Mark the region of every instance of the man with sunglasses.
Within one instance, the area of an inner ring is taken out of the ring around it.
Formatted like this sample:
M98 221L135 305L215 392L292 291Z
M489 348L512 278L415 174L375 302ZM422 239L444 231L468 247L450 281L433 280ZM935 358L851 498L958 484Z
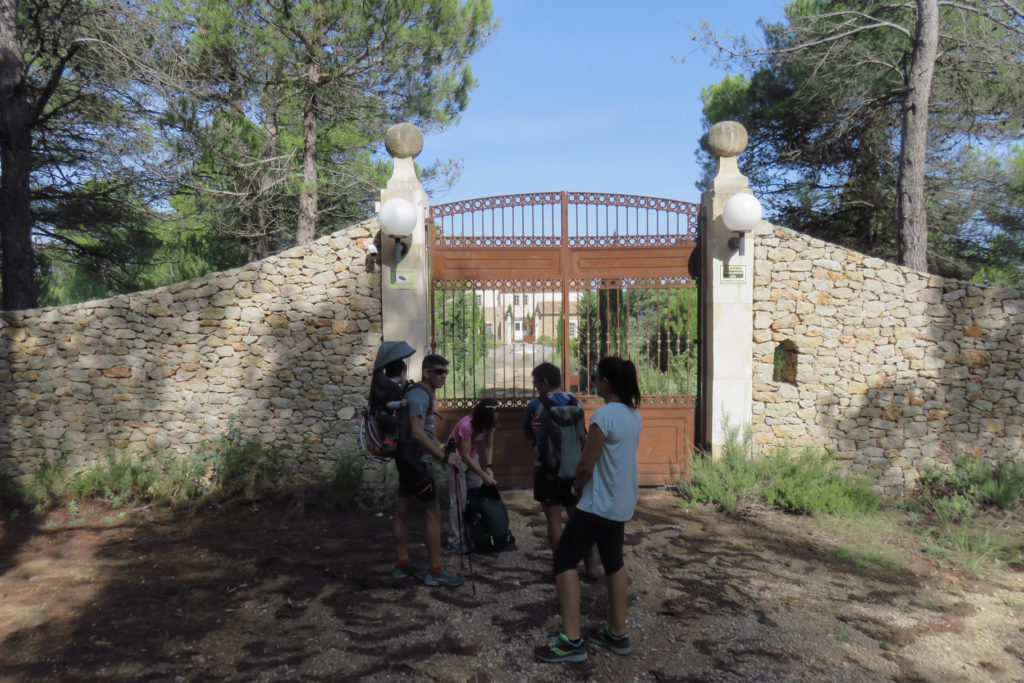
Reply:
M422 380L405 393L408 408L409 430L416 445L413 455L396 458L399 480L393 526L397 562L392 575L396 579L425 575L424 583L428 586L456 587L464 583L465 579L453 573L441 562L441 516L432 461L446 462L446 455L434 436L435 413L434 408L434 393L445 384L449 362L443 356L432 354L425 357L422 364ZM411 563L408 551L409 520L413 511L422 511L425 528L425 542L429 564L427 568ZM448 464L457 466L461 461L456 453L451 455Z

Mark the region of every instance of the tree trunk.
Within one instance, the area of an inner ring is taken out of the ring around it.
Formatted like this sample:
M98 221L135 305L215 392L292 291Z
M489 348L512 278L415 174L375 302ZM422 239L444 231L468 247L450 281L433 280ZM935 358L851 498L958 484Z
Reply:
M303 158L302 181L299 200L300 204L300 213L296 241L300 245L310 242L315 237L318 203L317 146L318 104L317 92L320 78L320 65L313 59L309 69L310 94L303 112Z
M278 241L276 237L276 230L272 223L266 198L271 196L274 180L272 172L265 163L260 165L258 173L259 183L255 213L255 224L250 235L250 248L249 261L253 262L266 258L272 253L271 244ZM265 140L263 154L263 158L272 158L277 149L278 141L278 124L277 113L273 112L264 124Z
M0 276L2 280L4 310L18 310L35 307L37 303L33 247L31 238L30 191L30 176L32 168L32 143L29 106L24 89L24 64L16 31L16 0L0 0L0 253Z
M927 271L927 218L925 204L925 166L930 96L938 50L939 17L938 0L916 0L917 14L912 59L903 114L898 184L897 227L899 234L899 258L901 264L922 271Z

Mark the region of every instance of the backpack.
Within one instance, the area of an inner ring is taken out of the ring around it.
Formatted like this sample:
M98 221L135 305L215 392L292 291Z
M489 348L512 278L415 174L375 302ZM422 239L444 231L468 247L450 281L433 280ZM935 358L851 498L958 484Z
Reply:
M501 499L497 488L493 485L472 488L467 491L467 498L463 520L468 545L471 552L493 554L509 547L515 547L515 540L509 529L509 519L508 512Z
M547 443L539 446L543 466L550 472L556 472L560 479L571 479L575 477L577 467L581 458L586 435L585 418L583 410L577 398L570 395L570 401L565 405L555 405L546 394L539 398L545 410L542 420L547 436Z
M420 448L412 435L410 410L407 404L398 409L397 413L398 421L396 437L396 445L394 455L395 459L405 462L411 462L417 459L420 454ZM429 389L419 381L405 387L403 394L403 400L413 388L420 388L426 392L429 399L428 414L433 413L434 409L434 403Z

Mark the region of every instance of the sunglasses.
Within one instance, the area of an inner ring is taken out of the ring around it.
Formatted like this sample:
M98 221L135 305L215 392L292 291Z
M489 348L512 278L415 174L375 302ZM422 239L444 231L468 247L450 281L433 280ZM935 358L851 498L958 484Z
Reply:
M449 371L447 368L434 368L429 371L436 375L443 376L447 375Z

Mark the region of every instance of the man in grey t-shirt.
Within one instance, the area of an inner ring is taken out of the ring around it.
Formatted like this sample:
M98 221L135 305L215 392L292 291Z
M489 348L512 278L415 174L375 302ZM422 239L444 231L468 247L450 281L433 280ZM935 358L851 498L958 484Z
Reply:
M408 406L409 431L418 448L412 458L397 457L396 462L399 478L393 526L397 562L391 575L397 579L425 574L424 583L429 586L460 586L465 580L448 570L441 561L441 516L434 476L433 461L459 466L459 455L454 453L449 461L434 435L434 391L444 385L448 371L448 361L440 355L432 354L424 358L422 368L423 380L404 395ZM422 511L425 527L425 542L429 564L426 568L412 564L408 552L408 533L410 516L414 510Z

